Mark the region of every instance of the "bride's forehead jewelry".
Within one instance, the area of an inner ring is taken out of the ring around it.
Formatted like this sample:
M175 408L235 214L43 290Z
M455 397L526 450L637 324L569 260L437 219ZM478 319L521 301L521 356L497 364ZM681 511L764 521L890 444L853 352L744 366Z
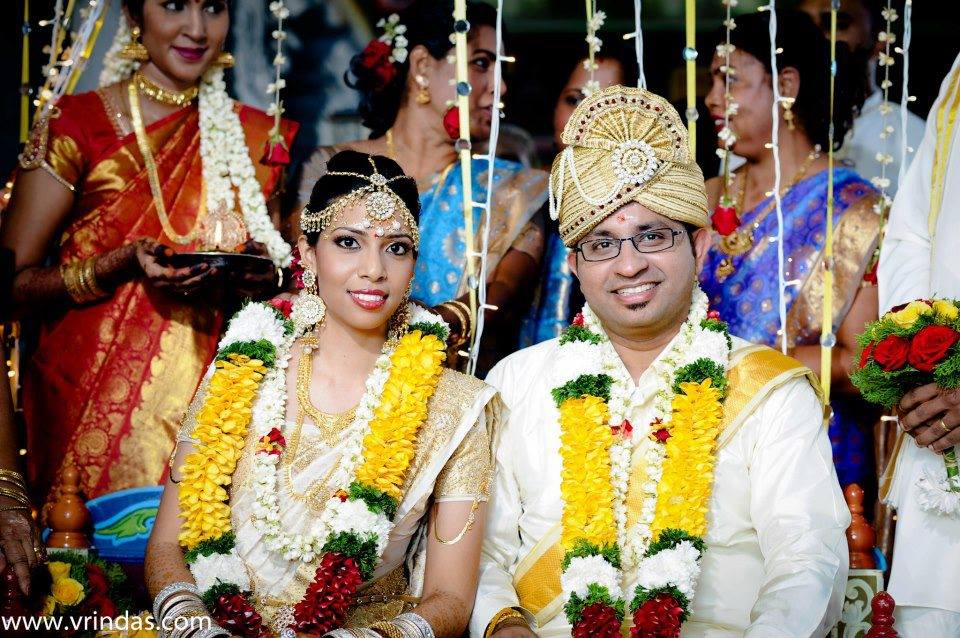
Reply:
M377 237L401 231L405 225L409 231L417 248L420 238L416 221L403 200L386 185L404 179L414 181L412 177L404 175L388 178L380 174L372 158L368 159L374 172L370 175L351 172L331 171L326 175L355 177L364 180L367 184L338 198L324 209L314 212L305 207L302 212L300 224L303 233L317 233L333 225L342 215L344 210L354 203L363 200L364 208L364 219L361 225L367 229L372 229Z

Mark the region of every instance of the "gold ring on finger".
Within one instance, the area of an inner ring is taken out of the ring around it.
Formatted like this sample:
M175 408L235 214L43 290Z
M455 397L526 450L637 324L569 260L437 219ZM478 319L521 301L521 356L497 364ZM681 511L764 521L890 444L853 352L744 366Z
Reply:
M943 430L944 434L948 434L951 430L951 428L947 426L942 418L938 422L939 427Z

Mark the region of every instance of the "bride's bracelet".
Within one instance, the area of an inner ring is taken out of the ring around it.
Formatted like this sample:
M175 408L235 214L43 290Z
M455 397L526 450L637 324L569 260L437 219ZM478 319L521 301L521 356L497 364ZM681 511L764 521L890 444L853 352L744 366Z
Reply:
M159 621L166 605L167 600L175 594L181 593L188 593L194 595L199 601L199 591L196 585L192 583L183 581L172 583L163 588L155 597L153 603L153 617Z

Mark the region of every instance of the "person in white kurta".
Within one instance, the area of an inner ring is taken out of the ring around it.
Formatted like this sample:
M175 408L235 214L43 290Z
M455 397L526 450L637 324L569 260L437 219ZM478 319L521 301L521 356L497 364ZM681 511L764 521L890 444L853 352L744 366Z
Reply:
M839 618L847 574L848 550L844 533L850 521L832 463L831 450L822 419L822 405L807 379L801 376L784 384L760 403L731 438L721 438L710 505L707 546L691 617L682 627L683 638L749 636L823 636ZM557 357L558 343L555 339L513 354L494 368L485 380L498 389L510 413L497 445L495 478L481 563L480 583L471 625L471 636L481 637L490 619L502 608L521 606L512 581L517 565L561 518L559 432L557 409L550 397L550 370ZM630 423L648 423L653 407L655 380L649 369L638 380L637 391L642 397L641 407ZM562 611L535 630L545 638L569 637L571 629ZM733 360L751 345L734 336ZM632 591L634 583L627 581L625 591Z
M960 98L960 56L941 85L940 93L929 114L924 139L893 203L880 257L878 279L881 312L914 299L933 297L960 298L960 263L955 256L960 237L960 130L953 121ZM889 590L897 603L897 629L903 638L960 636L960 519L933 514L918 506L917 479L925 473L943 474L943 458L906 438L890 471L885 498L898 510L896 537ZM941 396L948 404L946 413L933 406L934 413L928 424L942 421L953 432L944 439L955 444L960 438L960 392ZM938 433L939 425L913 430L923 444ZM937 158L944 159L944 171L935 180L934 167ZM904 415L901 410L901 424L911 424Z
M617 384L624 420L613 427L628 444L627 485L611 506L655 529L657 520L641 493L649 488L650 459L670 434L661 403L686 355L702 363L712 336L695 331L707 322L707 299L695 282L710 244L703 177L689 153L685 129L677 113L664 99L641 89L614 86L594 93L578 106L562 134L567 147L552 166L551 205L558 212L560 235L572 251L569 261L589 304L578 324L605 348L603 375ZM837 482L815 377L795 359L733 337L721 358L706 362L723 367L727 388L714 459L712 488L702 504L706 511L705 532L694 533L706 542L693 592L689 616L674 637L703 638L824 636L839 619L848 571L848 551L845 532L851 518ZM572 554L564 510L571 477L562 457L560 413L551 392L566 371L593 354L565 355L575 352L554 339L516 353L495 366L486 380L500 391L509 413L495 445L495 478L481 558L479 586L470 627L472 638L557 638L597 631L598 625L578 625L575 633L562 607L581 585L563 585L561 557ZM632 533L643 544L641 526L617 521L622 561L593 563L604 571L604 590L628 603L640 581L639 564L628 557ZM710 472L710 463L693 455L673 461L690 464L689 472ZM688 497L683 506L695 512L700 503ZM612 630L609 614L601 629ZM682 582L663 572L665 582ZM576 426L565 420L564 433Z

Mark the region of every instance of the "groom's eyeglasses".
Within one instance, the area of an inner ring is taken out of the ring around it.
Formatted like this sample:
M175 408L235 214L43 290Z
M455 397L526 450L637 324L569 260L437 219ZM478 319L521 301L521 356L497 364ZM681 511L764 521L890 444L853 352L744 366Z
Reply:
M624 238L604 237L589 239L578 244L574 250L582 255L584 260L592 262L606 261L618 257L624 242L630 241L639 253L654 253L668 250L675 245L676 237L686 234L686 231L667 228L648 229L631 237Z

